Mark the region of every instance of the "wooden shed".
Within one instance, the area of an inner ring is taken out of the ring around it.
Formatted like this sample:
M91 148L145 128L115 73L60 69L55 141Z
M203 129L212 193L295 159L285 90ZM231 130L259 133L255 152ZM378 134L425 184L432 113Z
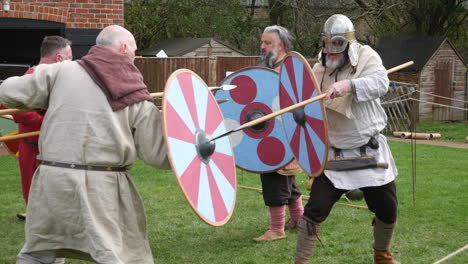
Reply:
M214 38L172 38L160 42L152 47L143 50L139 52L137 51L138 55L145 57L156 57L162 50L169 57L195 57L228 56L246 56L246 53L236 48L230 44Z
M400 82L414 84L416 88L416 93L412 96L417 100L416 109L419 122L434 122L459 121L468 120L467 103L468 99L467 84L467 66L451 42L446 37L412 36L399 36L395 37L384 37L378 41L375 48L381 57L384 64L387 69L394 67L410 60L414 61L414 65L394 73L389 76L390 80Z

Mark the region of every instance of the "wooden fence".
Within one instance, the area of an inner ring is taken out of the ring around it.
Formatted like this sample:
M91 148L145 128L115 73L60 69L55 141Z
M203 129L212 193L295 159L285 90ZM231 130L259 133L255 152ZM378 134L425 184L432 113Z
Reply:
M412 122L413 120L413 116L417 108L417 102L410 99L415 98L416 94L415 92L418 86L415 84L410 84L394 82L391 82L388 93L385 96L381 97L381 103L387 115L388 119L387 125L385 129L384 128L384 133L391 133L395 131L410 131L413 126Z
M258 65L259 60L259 56L241 56L237 57L231 56L217 56L215 57L174 57L168 58L140 57L135 59L135 64L143 74L144 80L150 92L161 92L164 90L166 82L171 73L178 69L183 68L190 69L200 76L209 86L217 86L226 77L226 73L236 71L246 67ZM317 61L309 58L309 63L312 65Z
M223 57L217 56L215 57L192 57L148 58L135 58L135 64L143 74L145 85L147 85L150 92L160 92L164 91L166 82L170 75L175 71L182 68L190 69L201 77L208 86L217 86L225 77L227 72L232 72L250 66L258 65L259 57L257 56ZM157 105L161 105L161 98L155 101Z
M223 57L222 57L215 56L217 57L181 57L159 58L135 58L135 64L143 74L144 80L150 92L160 92L164 90L165 84L170 74L179 69L184 68L192 70L197 74L210 86L214 86L224 79L227 71L236 71L245 67L257 65L259 60L258 56Z

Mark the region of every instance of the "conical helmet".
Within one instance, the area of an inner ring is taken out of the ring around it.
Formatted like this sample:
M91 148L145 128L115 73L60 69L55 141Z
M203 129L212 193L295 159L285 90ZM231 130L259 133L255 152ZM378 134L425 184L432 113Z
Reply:
M323 27L322 36L321 34L322 53L328 53L332 54L339 53L343 52L351 41L355 41L355 30L353 24L349 18L343 15L339 14L335 14L328 18L325 23Z

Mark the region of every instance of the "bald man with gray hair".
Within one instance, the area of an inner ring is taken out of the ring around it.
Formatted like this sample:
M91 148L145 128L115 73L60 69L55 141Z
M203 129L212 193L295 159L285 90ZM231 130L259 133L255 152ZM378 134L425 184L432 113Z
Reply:
M133 63L135 56L135 52L137 49L136 42L133 35L128 31L121 27L117 25L113 25L104 29L97 37L96 41L96 45L112 49L117 52L125 54L131 58Z
M32 74L7 79L0 85L0 103L10 108L47 109L41 129L39 144L41 163L35 173L30 191L25 231L25 243L17 258L17 264L33 264L52 263L60 258L76 258L103 264L153 264L154 262L146 231L146 218L141 198L127 170L132 167L137 157L155 168L170 169L164 142L160 110L154 105L139 71L133 63L137 46L133 35L122 26L113 25L103 29L97 38L97 44L80 60L47 65L39 65Z

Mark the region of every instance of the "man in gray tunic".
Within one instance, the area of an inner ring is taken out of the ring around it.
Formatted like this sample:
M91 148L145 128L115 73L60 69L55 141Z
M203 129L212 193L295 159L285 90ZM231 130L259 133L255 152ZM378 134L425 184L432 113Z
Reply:
M47 109L41 129L38 159L42 161L35 173L31 188L25 231L26 241L17 258L17 263L51 263L61 257L82 259L104 264L149 264L154 263L147 236L145 214L142 201L127 170L133 165L137 156L146 163L157 168L169 168L162 132L160 111L153 103L142 76L133 63L137 47L133 35L122 27L114 25L102 30L88 54L79 61L69 61L48 65L38 65L33 74L6 79L0 87L0 103L12 108Z
M352 161L356 167L338 171L327 167L322 175L313 182L309 201L305 207L303 216L298 222L298 238L295 258L296 264L308 263L318 237L321 223L327 218L335 202L348 190L361 189L369 209L375 214L373 222L374 232L374 263L383 264L399 264L393 258L390 252L390 246L397 219L397 205L396 188L394 180L398 173L385 137L380 133L386 125L387 118L379 100L387 91L389 82L386 71L378 54L368 46L359 44L354 38L354 25L345 15L333 15L324 24L322 36L322 50L319 56L319 63L314 65L313 70L322 90L327 94L324 102L327 112L330 149L328 160L338 160ZM363 157L373 156L378 163L388 163L388 169L377 167L359 168Z

